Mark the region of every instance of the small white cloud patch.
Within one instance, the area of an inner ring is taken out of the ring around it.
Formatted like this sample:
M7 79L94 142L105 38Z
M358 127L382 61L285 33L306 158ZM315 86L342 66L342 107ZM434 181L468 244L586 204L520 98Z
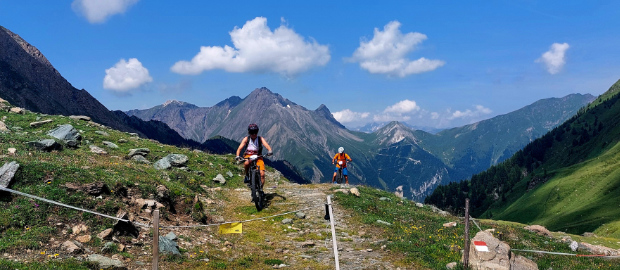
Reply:
M319 44L314 40L308 41L284 24L273 31L267 26L267 19L263 17L258 17L248 22L241 28L235 27L230 33L234 48L229 46L202 46L199 53L190 61L179 61L170 68L174 73L195 75L208 70L220 69L230 72L255 72L259 73L270 72L278 73L287 76L293 76L317 66L323 66L329 62L330 55L328 46Z
M346 109L341 111L332 113L332 114L337 121L341 123L359 122L367 118L371 114L367 112L354 112L349 109Z
M74 0L72 4L72 8L75 12L85 16L87 20L91 23L102 23L106 21L108 17L117 14L123 13L131 6L137 3L140 0Z
M492 111L488 108L485 107L481 105L475 105L475 110L472 110L468 109L464 111L462 111L458 110L452 113L447 119L451 120L459 118L475 118L483 115L490 114Z
M426 40L427 36L423 34L415 32L409 33L403 35L399 29L401 24L397 21L393 21L385 25L383 31L376 28L374 30L374 36L372 40L366 42L362 41L349 61L358 62L362 68L371 73L378 74L384 74L391 76L405 77L412 74L416 74L431 71L443 66L446 62L439 60L430 60L423 57L416 60L411 60L406 58L407 54L414 50L416 46Z
M153 80L149 73L148 69L142 66L142 63L135 58L132 58L127 61L125 59L121 59L115 66L105 70L106 74L104 78L103 85L104 89L112 90L118 92L125 92L138 87Z
M544 63L547 69L550 74L556 74L561 71L562 68L565 64L565 56L566 52L570 47L568 43L553 43L550 48L550 50L542 54L543 55L534 62L540 63Z

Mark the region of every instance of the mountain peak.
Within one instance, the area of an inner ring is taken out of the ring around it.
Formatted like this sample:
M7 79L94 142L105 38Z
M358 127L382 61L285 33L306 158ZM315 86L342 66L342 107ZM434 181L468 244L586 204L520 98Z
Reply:
M413 134L413 130L402 123L396 121L392 121L376 131L375 133L379 136L379 144L392 144L397 143L407 138L415 142L417 140Z
M330 111L327 107L326 105L322 104L315 110L316 113L325 118L336 125L342 128L345 128L345 126L343 125L335 119Z
M35 47L26 41L18 35L14 33L8 29L0 26L0 31L4 31L26 52L31 56L44 65L52 70L57 74L60 75L58 71L57 71L43 54Z
M163 107L165 107L172 104L173 105L181 106L188 105L192 105L190 104L185 102L172 99L173 100L169 100L163 103Z

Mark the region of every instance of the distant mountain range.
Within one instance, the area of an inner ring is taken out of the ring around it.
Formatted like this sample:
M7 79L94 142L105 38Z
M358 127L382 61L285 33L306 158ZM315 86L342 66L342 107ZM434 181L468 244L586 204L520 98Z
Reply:
M573 94L562 98L553 98L541 100L514 112L462 127L445 130L435 134L413 129L399 122L388 123L371 133L351 131L335 120L328 108L322 104L315 110L309 110L263 87L255 90L244 98L233 96L211 107L199 107L182 101L169 101L164 104L148 109L126 111L128 115L135 116L145 120L156 120L166 123L184 137L193 140L204 141L215 136L220 136L239 141L246 135L246 128L249 123L257 123L261 129L261 133L275 149L275 159L288 161L295 166L304 178L312 182L330 182L332 167L330 160L339 146L344 146L347 152L354 160L350 167L352 183L362 183L390 190L402 186L407 197L421 200L440 184L464 179L506 159L527 144L567 119L595 98L590 95Z
M606 92L565 122L531 143L504 162L473 176L470 181L438 187L433 194L427 198L426 202L457 212L462 209L465 197L470 198L474 216L543 225L552 230L559 230L577 234L585 232L594 232L598 235L620 237L620 162L620 84L619 80Z
M352 127L347 127L348 129L367 133L371 133L376 131L381 128L390 123L391 122L372 122L360 127L350 128ZM432 134L435 134L445 129L429 127L421 126L414 126L407 123L401 123L404 125L414 130L420 130L425 131Z

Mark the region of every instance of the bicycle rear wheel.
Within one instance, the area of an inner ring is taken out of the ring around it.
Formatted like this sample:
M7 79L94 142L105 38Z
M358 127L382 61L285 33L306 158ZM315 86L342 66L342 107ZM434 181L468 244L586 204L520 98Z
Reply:
M343 181L342 168L339 168L336 181L339 184L341 184Z

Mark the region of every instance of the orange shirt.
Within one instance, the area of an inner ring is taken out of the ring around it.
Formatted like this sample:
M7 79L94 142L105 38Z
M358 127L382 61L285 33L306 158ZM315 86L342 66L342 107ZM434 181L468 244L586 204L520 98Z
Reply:
M346 164L347 160L351 160L351 159L348 154L344 153L342 154L338 153L334 156L333 160L336 161L336 166L339 168L346 168ZM340 162L342 162L342 167L340 166Z

